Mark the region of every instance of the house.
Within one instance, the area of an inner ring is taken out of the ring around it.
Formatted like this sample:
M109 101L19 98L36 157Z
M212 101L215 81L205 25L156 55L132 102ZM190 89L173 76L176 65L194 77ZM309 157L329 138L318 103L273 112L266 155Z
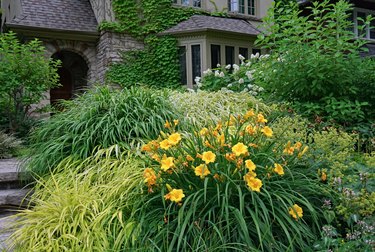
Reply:
M144 48L143 43L124 33L98 30L98 25L103 22L112 22L116 20L112 5L110 0L1 0L2 15L1 22L1 31L11 30L17 33L24 42L34 38L40 39L46 48L46 56L61 60L62 66L59 71L61 87L51 90L48 100L52 103L59 99L68 99L92 83L104 81L105 73L111 63L120 61L120 52ZM218 17L202 15L194 16L161 33L161 35L172 35L178 39L180 48L181 78L185 84L191 87L195 76L200 76L205 69L215 67L219 64L231 64L239 62L238 55L240 54L246 57L260 50L252 45L259 32L259 26L273 0L171 0L174 7L179 8L191 7L211 12L222 12L227 13L227 17Z
M353 12L351 16L351 20L353 21L353 30L356 37L362 37L368 41L366 45L368 51L367 56L375 57L375 19L370 24L366 26L364 30L360 30L358 27L363 25L363 21L360 19L365 19L369 15L375 17L375 0L348 0L353 6ZM312 0L299 0L299 5L303 8L311 4ZM337 2L337 0L332 0L332 2Z

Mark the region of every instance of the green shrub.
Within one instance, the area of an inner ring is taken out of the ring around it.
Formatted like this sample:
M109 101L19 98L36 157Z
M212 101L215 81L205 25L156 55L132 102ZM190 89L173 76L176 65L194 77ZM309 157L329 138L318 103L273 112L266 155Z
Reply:
M316 175L316 170L306 166L302 158L307 149L302 143L293 142L294 150L286 152L286 143L278 144L273 139L272 129L265 125L266 118L250 109L245 115L232 115L229 120L218 124L208 124L206 128L193 128L186 132L177 132L173 127L168 134L161 134L158 139L151 142L141 148L149 154L148 167L143 171L149 194L148 199L139 203L135 216L141 220L136 228L140 238L127 244L128 249L147 251L278 251L305 251L310 249L313 242L318 236L321 224L324 220L321 209L323 198L330 196L328 187L320 183Z
M272 109L252 96L247 93L229 93L225 91L210 92L202 91L198 91L196 92L173 92L170 94L169 99L175 109L184 115L182 116L187 119L191 123L195 124L198 126L202 127L211 121L215 121L226 120L230 114L237 114L246 112L248 109L253 108L266 114L271 113Z
M166 120L171 120L177 117L173 112L173 108L169 102L166 92L146 88L134 87L120 91L112 91L107 87L98 87L92 89L82 96L64 104L66 107L64 111L56 114L40 125L31 136L32 147L31 156L26 165L27 169L39 175L46 174L49 170L54 168L58 163L66 157L71 155L78 158L84 158L89 157L95 148L100 147L105 148L115 144L127 145L134 141L155 137L163 127Z
M292 102L299 111L311 117L318 116L323 117L323 121L332 121L345 126L351 126L366 122L374 119L374 106L375 74L373 70L375 66L375 60L361 57L360 53L366 41L360 38L356 40L352 27L352 22L349 17L352 12L351 6L347 1L341 0L333 4L328 0L312 2L312 7L308 11L308 15L302 15L297 3L290 1L290 5L282 7L278 6L271 9L270 14L265 20L265 34L260 36L257 42L265 48L272 51L271 56L259 68L261 74L255 78L255 83L274 93L274 99L280 99ZM364 23L365 27L370 21L372 17L368 16ZM359 30L364 27L358 26Z
M10 158L15 155L17 151L21 146L21 141L11 135L9 135L1 131L0 132L0 159L9 158Z
M37 103L43 98L46 91L58 84L58 78L57 69L60 63L45 57L45 50L40 41L36 40L29 41L28 43L21 43L14 32L0 34L0 115L2 118L0 127L6 127L7 130L18 134L18 136L24 137L30 129L29 121L31 105Z
M58 166L55 173L47 178L38 180L31 200L32 208L22 211L16 215L13 224L17 229L11 238L13 251L126 251L124 240L132 239L132 235L129 231L134 223L126 222L130 215L134 203L141 193L140 188L142 184L142 170L143 164L137 159L131 157L118 146L114 146L107 149L97 151L94 155L82 161L78 161L71 157L64 159Z

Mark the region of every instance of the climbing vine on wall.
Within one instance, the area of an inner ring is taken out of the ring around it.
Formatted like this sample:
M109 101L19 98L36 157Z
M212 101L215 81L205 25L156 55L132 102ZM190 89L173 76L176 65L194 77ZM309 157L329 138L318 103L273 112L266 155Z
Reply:
M180 85L179 73L177 39L167 36L156 36L156 34L185 20L196 14L203 14L203 11L191 8L181 8L173 7L170 0L113 0L112 4L116 16L117 22L104 22L99 26L103 30L110 30L116 32L124 32L144 42L145 44L145 49L125 53L123 57L124 62L119 64L113 65L107 74L108 80L112 82L117 83L124 87L130 86L139 83L153 86L168 87L174 87Z

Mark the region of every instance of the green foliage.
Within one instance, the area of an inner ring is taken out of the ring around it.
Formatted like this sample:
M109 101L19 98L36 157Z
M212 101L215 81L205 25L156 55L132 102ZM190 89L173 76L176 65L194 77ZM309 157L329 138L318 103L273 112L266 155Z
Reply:
M20 149L21 145L22 142L13 136L0 131L0 159L9 158L15 155L18 150Z
M44 48L39 40L33 40L27 43L22 44L17 38L15 33L11 32L0 35L0 114L6 118L2 123L8 123L7 129L13 132L19 132L23 130L22 127L28 119L31 105L37 103L44 97L44 93L49 89L57 85L58 79L57 68L59 63L45 57L44 52Z
M230 114L238 114L246 112L248 109L253 108L268 115L271 111L271 108L256 99L247 93L229 93L224 91L210 92L203 91L191 92L175 92L170 93L169 99L175 109L182 114L184 118L194 125L201 127L212 121L218 122L222 120L226 120Z
M257 42L265 48L273 51L269 60L259 67L263 73L263 78L256 78L256 84L262 86L267 90L274 92L274 98L282 99L293 102L295 107L309 116L317 115L344 125L352 125L365 121L371 121L374 117L374 106L375 74L373 70L375 66L375 61L371 59L365 59L360 56L361 49L367 41L360 39L353 39L355 36L352 30L352 24L349 18L351 11L351 5L346 1L342 0L332 4L327 0L313 2L313 6L309 11L309 15L303 17L296 2L284 7L278 6L270 10L270 14L265 20L266 35L260 35ZM365 23L366 24L372 19L368 17Z
M139 83L144 84L149 86L174 88L180 86L181 82L179 78L179 73L178 53L177 40L174 38L166 36L161 37L149 36L146 42L146 46L144 50L131 51L123 54L123 63L114 64L107 73L107 77L110 82L116 83L123 87L129 87Z
M100 29L108 29L117 32L125 32L134 37L144 42L146 49L136 51L126 52L123 56L123 63L115 64L110 70L107 76L108 81L119 84L124 87L132 85L135 83L141 83L152 86L171 87L175 87L181 84L178 59L178 53L177 40L171 37L165 36L156 36L156 34L179 23L189 18L195 14L202 14L202 11L192 8L181 8L173 7L170 0L144 0L140 1L130 0L116 0L111 2L116 15L117 23L111 23L105 22L100 25Z
M105 148L115 144L127 145L134 141L155 137L163 127L166 119L171 120L177 117L173 112L173 109L168 100L166 92L152 89L136 87L119 91L113 91L106 87L97 87L89 91L85 94L71 101L65 103L66 110L53 116L47 121L43 122L33 133L31 137L32 145L32 151L31 156L26 165L28 170L40 175L48 173L50 169L54 169L57 164L66 157L72 155L72 157L83 158L89 157L96 147L101 147Z
M266 128L261 115L250 110L244 116L234 115L222 124L207 124L205 128L192 128L186 132L177 132L173 129L167 134L163 134L156 140L143 147L150 154L149 167L144 173L149 190L149 200L140 203L137 213L142 221L137 229L140 233L139 240L128 245L129 249L137 249L145 251L271 251L305 251L309 249L318 232L320 224L325 219L321 214L322 197L329 196L329 189L318 181L315 175L315 170L305 165L302 158L304 147L299 145L293 155L283 153L284 144L276 144L271 136L265 133ZM303 216L293 219L290 208L297 203L303 210ZM277 163L282 165L285 174L274 171ZM243 151L236 150L235 146L240 143L244 143ZM173 196L178 190L182 190L183 196ZM255 168L248 164L250 160L257 166ZM181 140L176 137L180 133ZM206 172L202 176L203 168Z
M13 224L16 230L11 239L13 251L125 251L124 240L131 239L132 235L128 230L132 228L133 223L125 221L129 218L133 203L139 200L141 193L139 189L142 182L141 168L143 164L137 159L131 157L118 146L113 146L110 148L97 151L93 156L81 161L76 161L74 157L69 157L62 161L50 177L38 180L31 200L32 208L21 211L14 220Z

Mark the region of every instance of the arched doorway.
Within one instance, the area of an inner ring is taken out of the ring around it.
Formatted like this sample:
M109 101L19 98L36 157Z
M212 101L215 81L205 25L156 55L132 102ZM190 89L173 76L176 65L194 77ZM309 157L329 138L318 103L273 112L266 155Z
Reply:
M87 78L88 66L86 62L79 54L66 50L62 50L52 55L52 58L61 61L61 65L58 70L60 86L56 88L50 89L50 101L52 106L62 99L66 100L70 99L74 97L74 95L78 94L87 88Z

